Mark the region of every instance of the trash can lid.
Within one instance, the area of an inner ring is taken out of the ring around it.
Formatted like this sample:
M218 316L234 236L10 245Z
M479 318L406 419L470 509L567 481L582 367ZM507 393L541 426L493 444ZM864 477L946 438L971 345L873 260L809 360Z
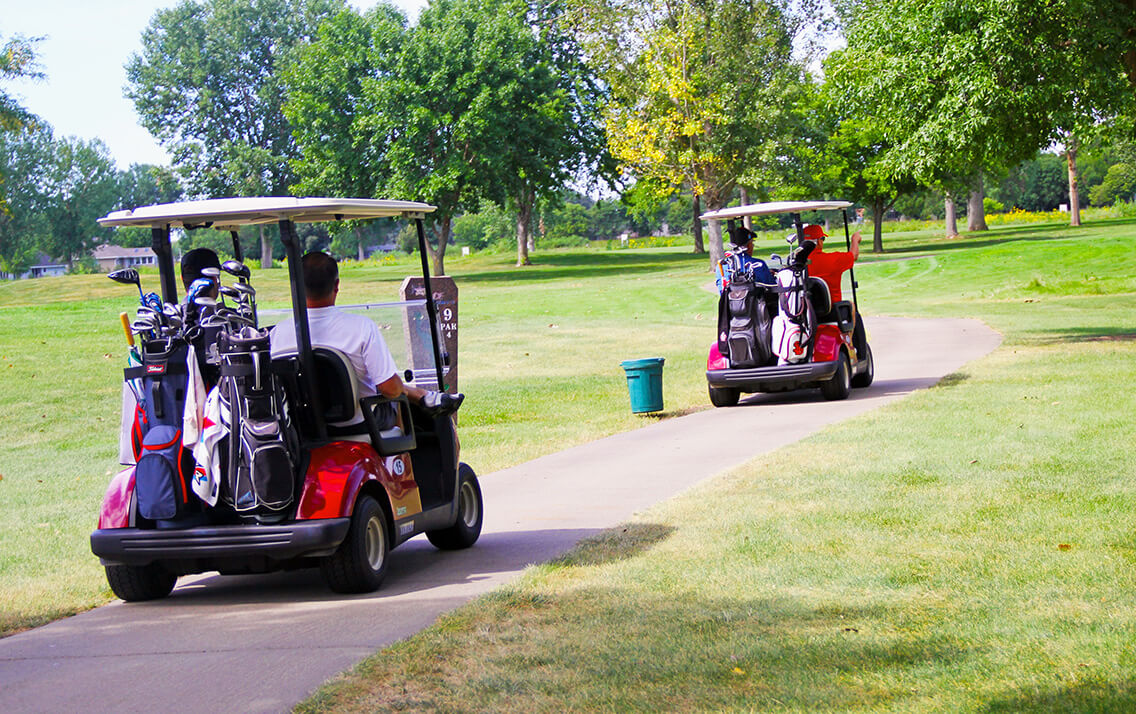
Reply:
M640 369L663 365L665 358L658 357L654 358L645 358L630 360L626 360L620 363L620 366L625 369Z

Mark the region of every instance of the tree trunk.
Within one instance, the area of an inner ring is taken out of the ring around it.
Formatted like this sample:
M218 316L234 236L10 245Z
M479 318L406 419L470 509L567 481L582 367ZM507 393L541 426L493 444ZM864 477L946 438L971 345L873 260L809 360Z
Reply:
M722 224L720 220L707 220L707 231L709 235L709 246L710 268L713 272L724 257L725 252L722 237ZM708 212L718 210L723 207L727 199L718 197L715 193L707 202L706 208Z
M261 269L268 269L272 268L272 259L273 253L270 239L265 232L264 225L258 226L261 251Z
M988 227L985 220L984 205L984 200L985 196L983 178L979 175L968 197L967 206L967 223L968 231L987 231Z
M533 196L531 191L521 190L517 199L516 231L517 249L517 267L531 265L528 252L530 238L531 220L533 209Z
M1081 226L1079 191L1077 175L1076 157L1077 153L1077 143L1075 138L1071 134L1068 138L1066 150L1068 170L1069 193L1070 201L1070 226Z
M442 218L438 246L431 249L431 256L433 260L433 275L445 275L444 258L451 230L452 219L449 215ZM428 248L430 242L427 240Z
M355 226L354 231L357 241L358 261L362 263L366 258L364 247L364 240L361 227L359 226Z
M705 253L703 238L701 215L701 203L700 196L694 194L693 199L693 218L692 229L694 244L694 254L700 254Z
M945 196L945 233L947 238L953 238L958 236L957 216L954 198L949 194Z
M741 196L741 205L750 205L749 193L746 188L742 187L740 190ZM745 216L743 219L743 224L746 229L752 230L752 216Z
M872 198L873 222L873 236L872 249L874 253L883 253L882 229L884 217L887 208L886 197L882 196L877 196Z

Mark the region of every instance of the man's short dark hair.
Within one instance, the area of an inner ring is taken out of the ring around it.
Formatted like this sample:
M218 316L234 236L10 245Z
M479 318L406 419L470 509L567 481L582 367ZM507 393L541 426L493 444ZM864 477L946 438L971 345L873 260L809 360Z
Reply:
M323 299L328 297L333 293L338 275L337 261L326 253L315 251L303 256L302 261L304 284L309 298L316 299Z
M216 253L208 248L195 248L184 254L181 259L180 268L183 286L187 289L194 280L203 277L201 270L211 267L220 269L220 262Z

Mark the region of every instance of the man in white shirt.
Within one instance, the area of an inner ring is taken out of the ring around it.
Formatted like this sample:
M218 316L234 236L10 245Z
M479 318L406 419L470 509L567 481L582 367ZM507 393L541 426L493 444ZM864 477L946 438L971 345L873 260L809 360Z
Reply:
M381 394L389 398L396 398L405 393L410 400L434 414L453 413L460 405L465 396L425 390L403 382L393 358L376 324L364 316L341 311L334 306L339 289L338 267L334 258L322 252L312 252L304 256L302 262L311 345L337 349L345 354L355 369L361 397ZM293 320L284 320L274 327L270 333L272 358L297 351L295 328Z

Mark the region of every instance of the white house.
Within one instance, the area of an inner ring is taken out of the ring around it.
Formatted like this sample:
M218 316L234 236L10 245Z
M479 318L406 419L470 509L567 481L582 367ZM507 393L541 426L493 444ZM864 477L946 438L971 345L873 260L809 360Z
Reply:
M156 264L156 256L150 247L130 248L107 244L96 247L92 254L98 266L99 272L108 272L123 268L145 266L151 266Z

